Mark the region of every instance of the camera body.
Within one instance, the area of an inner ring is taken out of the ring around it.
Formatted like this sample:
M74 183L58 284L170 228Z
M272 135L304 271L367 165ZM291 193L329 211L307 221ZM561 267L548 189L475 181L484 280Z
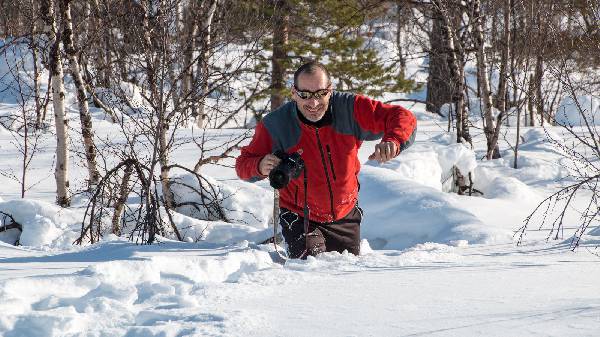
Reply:
M275 168L273 168L269 174L269 184L275 189L280 189L285 187L291 180L299 177L305 167L304 162L299 153L295 152L291 154L288 154L281 150L276 152L273 154L282 160Z

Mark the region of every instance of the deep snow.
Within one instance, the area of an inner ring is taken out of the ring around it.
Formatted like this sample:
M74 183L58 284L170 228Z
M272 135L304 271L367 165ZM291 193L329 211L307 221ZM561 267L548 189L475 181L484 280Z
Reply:
M516 246L511 235L538 202L569 175L543 132L533 129L525 133L519 169L512 169L510 156L486 163L476 159L477 154L450 142L453 136L442 131L443 122L423 115L419 123L419 134L415 146L384 166L366 160L374 143L365 143L359 154L362 160L360 205L364 208L362 256L328 253L303 261L289 261L283 266L272 261L273 246L255 244L271 234L269 226L272 195L265 180L254 185L235 180L232 168L212 167L203 172L223 186L224 193L230 193L231 218L242 218L246 209L255 215L237 223L207 222L180 214L175 219L193 237L204 230L203 241L184 243L162 239L160 245L140 246L112 236L97 245L81 247L70 245L78 233L85 198L67 211L52 205L52 181L44 181L29 192L37 198L21 200L3 191L0 210L11 213L24 227L20 248L7 244L0 244L0 336L412 336L547 335L594 336L600 327L600 301L597 284L600 268L596 251L597 238L590 235L576 252L570 251L568 231L563 240L544 242L546 232L529 232L524 246ZM484 192L482 197L468 197L444 192L441 182L452 163L473 170L476 188ZM185 145L174 154L175 161L185 164L193 163L193 147ZM18 190L15 183L3 178L2 185L8 192ZM51 155L41 154L35 166L49 165ZM3 157L17 156L8 146L3 146ZM100 127L102 133L110 133L108 122ZM2 160L2 168L19 164Z

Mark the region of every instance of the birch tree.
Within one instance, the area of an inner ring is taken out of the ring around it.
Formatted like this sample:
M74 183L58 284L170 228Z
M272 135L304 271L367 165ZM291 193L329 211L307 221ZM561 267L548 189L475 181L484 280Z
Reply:
M69 60L70 70L72 76L76 87L80 120L88 174L88 187L91 188L97 185L99 178L99 174L96 162L96 153L94 141L94 134L92 122L87 99L87 94L81 73L79 63L77 57L77 52L74 43L74 38L71 11L71 4L72 0L61 0L61 13L64 27L62 35L65 51Z
M513 4L511 0L503 0L503 28L504 28L501 48L501 58L499 72L499 80L495 106L500 112L500 113L497 119L497 124L492 137L490 149L496 149L500 133L501 120L507 113L507 103L506 99L507 93L507 87L509 75L509 70L511 54L511 16ZM514 165L516 165L516 156L518 152L518 139L520 131L520 126L517 126L517 140L515 144L515 161ZM517 123L520 123L519 118L521 116L517 116ZM487 155L489 157L489 151Z
M49 68L52 85L52 94L55 122L57 142L55 172L55 177L57 188L57 204L63 207L69 207L71 200L69 189L69 160L68 156L69 152L68 147L68 119L65 113L65 91L63 81L63 69L60 51L60 40L58 36L58 30L55 18L55 4L53 0L42 0L41 5L41 12L44 18L45 26L45 31L48 36L50 49L50 57Z
M464 58L464 50L461 43L458 39L456 35L447 4L442 0L433 0L432 2L434 9L443 21L440 29L447 43L447 65L450 72L450 77L452 82L456 87L453 91L452 100L455 104L457 141L459 143L468 143L472 145L472 140L469 131L469 126L468 115L466 110L464 92L465 94Z
M183 58L183 71L184 71L181 88L183 100L182 98L182 102L184 105L182 109L185 116L190 116L197 117L198 113L196 103L194 98L196 97L194 87L194 67L197 62L194 56L196 50L198 30L199 30L198 19L199 5L197 1L191 1L187 7L187 9L183 15L185 20L184 27L185 37L186 41ZM184 98L190 98L189 100Z
M213 19L217 8L218 0L204 0L202 3L202 11L204 14L201 19L201 55L199 59L198 72L198 76L200 83L200 91L197 115L196 118L196 125L200 128L204 127L206 117L205 114L205 102L209 89L209 72L211 42L212 26Z
M484 123L484 133L486 137L487 145L486 158L491 159L499 156L499 152L495 147L493 140L495 132L495 128L493 114L493 108L491 88L488 76L489 68L485 50L485 39L483 30L484 22L484 17L481 11L481 5L480 0L470 0L469 3L473 34L474 47L476 51L477 66L478 68L477 75L483 107ZM496 123L498 128L501 126L501 123Z

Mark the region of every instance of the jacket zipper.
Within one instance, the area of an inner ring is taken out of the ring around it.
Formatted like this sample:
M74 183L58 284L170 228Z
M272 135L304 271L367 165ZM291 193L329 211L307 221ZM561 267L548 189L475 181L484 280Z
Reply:
M330 146L328 145L326 145L326 148L329 161L332 175L334 181L336 181L336 175L334 169L333 161L332 160Z
M299 206L298 203L298 186L296 186L295 189L295 205L298 206Z
M316 128L315 129L317 142L319 149L325 174L329 192L331 209L331 213L333 217L334 221L335 220L335 216L333 199L333 195L329 174L327 169L327 165L325 160L325 156L323 150L322 143L321 143L318 131L320 129Z

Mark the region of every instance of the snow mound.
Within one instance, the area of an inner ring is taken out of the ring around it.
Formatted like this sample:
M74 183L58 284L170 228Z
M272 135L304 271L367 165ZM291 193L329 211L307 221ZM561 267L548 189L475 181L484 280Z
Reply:
M75 211L67 209L42 201L27 199L20 199L0 202L0 211L11 215L17 222L21 224L23 230L19 239L20 244L24 246L30 246L52 248L65 248L70 247L79 234L81 214Z
M438 155L433 149L426 149L422 151L405 151L402 155L382 164L371 161L367 162L367 165L382 167L394 171L397 175L397 179L406 179L440 190L442 187L441 178L443 174L443 170L438 159Z
M485 197L488 198L495 198L511 200L530 201L536 201L541 199L534 190L516 178L510 177L502 177L500 176L495 178L488 184L481 187Z
M431 146L420 146L412 148L404 152L399 156L385 163L380 164L375 161L369 161L365 164L372 166L385 168L397 172L397 179L407 179L436 189L442 191L444 182L451 174L451 170L455 166L466 176L469 172L473 172L477 165L477 163L474 152L463 145L454 143L456 144Z
M557 133L550 129L531 128L533 129L530 129L522 135L523 142L520 146L520 150L546 149L555 147L551 143L559 143L564 141L562 137Z
M600 125L600 97L593 95L581 95L574 98L570 96L563 98L560 103L555 117L557 124L564 126L580 126L588 124L595 125Z
M172 185L172 189L177 204L188 203L195 203L196 206L188 205L182 205L177 208L178 212L193 218L212 221L219 220L219 212L223 212L227 222L239 223L257 229L267 228L272 215L272 208L273 192L251 183L236 180L224 182L215 179L209 176L203 175L204 180L199 181L193 174L174 177ZM204 199L197 191L203 191ZM220 210L217 210L216 204L220 204ZM264 207L270 203L271 207Z
M468 211L453 206L450 200L453 196L432 188L407 180L400 180L388 170L365 165L360 176L361 182L360 203L363 208L368 210L361 225L362 236L367 239L373 249L403 249L425 242L447 243L463 240L473 243L502 242L511 242L511 233L485 224Z
M234 244L246 240L257 242L261 242L269 238L272 234L272 229L258 229L255 227L237 223L230 223L222 221L212 221L196 219L180 213L173 213L173 220L182 236L186 242L197 242L201 241L206 243L225 244Z
M462 144L453 144L440 148L438 151L438 157L443 171L447 172L451 170L454 165L460 170L463 175L466 175L474 170L477 165L477 163L474 152Z
M522 146L526 144L535 143L542 143L547 142L550 140L561 141L562 137L555 132L549 129L532 128L525 132L522 136L523 141Z

